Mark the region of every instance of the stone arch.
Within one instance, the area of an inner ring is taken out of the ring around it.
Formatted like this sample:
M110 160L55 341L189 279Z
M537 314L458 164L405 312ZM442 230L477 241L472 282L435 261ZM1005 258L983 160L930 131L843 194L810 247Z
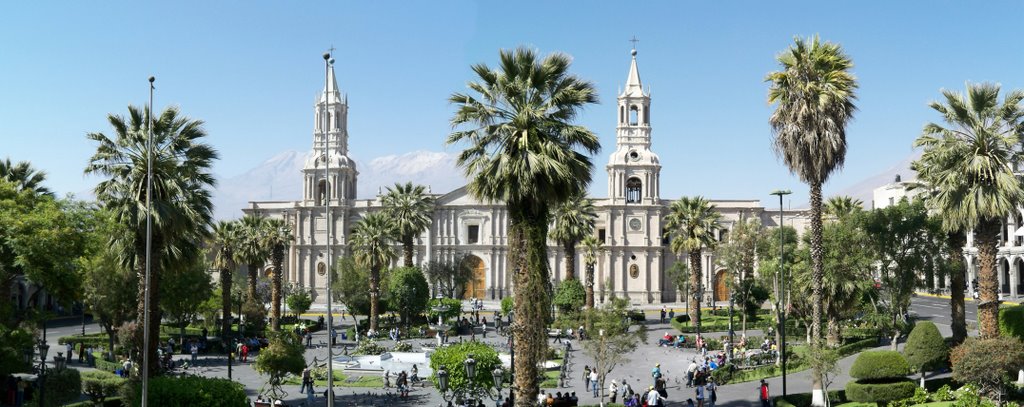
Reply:
M275 270L273 266L266 266L263 270L263 276L268 279L272 279L275 272Z
M327 180L320 180L317 184L316 196L315 197L316 201L316 205L324 205L327 192Z
M727 269L720 269L715 273L713 298L714 301L724 301L729 299L729 286L728 282L729 276Z
M1010 293L1010 263L1006 257L1003 257L998 260L999 267L996 269L999 274L999 279L997 280L999 284L999 292L1005 294Z
M630 177L626 182L625 189L626 203L640 203L642 194L642 182L639 178L635 177Z
M629 109L629 125L634 126L638 125L640 118L640 114L638 105L631 105Z
M483 260L475 255L470 254L465 257L464 262L473 271L470 280L466 282L463 294L463 298L484 298L486 291L486 268Z
M1016 274L1016 291L1017 295L1021 295L1024 291L1024 260L1021 256L1017 256L1014 261L1014 268L1011 272Z

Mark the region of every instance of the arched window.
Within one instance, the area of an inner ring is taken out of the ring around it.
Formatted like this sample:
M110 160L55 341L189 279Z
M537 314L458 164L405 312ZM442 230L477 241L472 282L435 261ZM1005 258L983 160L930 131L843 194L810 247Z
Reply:
M619 123L625 123L625 108L624 106L620 106L619 113Z
M637 125L638 123L638 108L635 104L630 107L629 118L630 116L629 124L633 126Z
M645 105L644 108L644 124L649 126L650 124L650 109L649 105Z
M317 205L325 205L325 199L327 191L327 185L325 180L321 180L318 184L316 198Z
M628 179L626 183L626 203L641 203L642 182L637 178L633 177Z

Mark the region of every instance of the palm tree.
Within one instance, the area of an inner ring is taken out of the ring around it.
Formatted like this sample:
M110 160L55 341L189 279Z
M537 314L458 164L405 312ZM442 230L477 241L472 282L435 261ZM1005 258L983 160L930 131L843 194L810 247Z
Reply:
M580 193L569 200L557 206L554 212L554 227L550 232L550 238L562 245L565 252L566 260L565 280L575 279L576 261L576 246L584 237L592 234L597 215L592 201Z
M248 264L248 279L247 300L257 305L257 281L260 269L266 262L271 253L265 241L267 233L266 218L254 215L246 215L241 219L239 227L239 244L237 252L238 261Z
M386 214L395 224L399 238L403 246L405 267L413 267L413 256L414 252L413 239L431 224L431 217L433 209L434 198L425 194L425 188L421 185L414 185L410 182L403 185L396 182L394 188L387 187L387 192L382 198L382 203Z
M283 266L285 253L294 240L294 236L290 227L284 219L274 218L265 220L265 233L263 237L263 245L270 249L273 272L271 283L271 317L272 321L271 326L274 331L278 331L280 327L282 292L282 286Z
M848 196L837 196L829 199L825 204L825 213L838 219L843 218L849 215L859 212L863 210L863 202L859 199Z
M698 336L701 326L699 297L703 292L702 281L701 253L703 249L713 249L716 244L715 232L719 229L718 221L722 215L715 210L715 206L701 196L693 197L683 197L671 204L669 208L670 213L665 217L667 231L665 235L673 235L669 248L678 256L688 255L690 274L690 317L697 329Z
M1014 171L1024 157L1018 149L1024 134L1024 90L1010 91L999 104L1000 85L991 84L967 84L966 93L942 90L946 103L935 101L929 105L943 116L944 125L931 122L925 126L922 134L914 143L916 147L924 147L924 154L915 164L935 192L930 199L933 208L942 214L943 228L949 233L974 230L980 265L978 277L980 291L979 316L979 332L984 339L999 336L998 317L998 277L996 267L996 256L1002 220L1024 201L1024 187Z
M138 296L138 319L148 318L150 327L150 343L143 344L143 329L138 330L136 356L145 350L155 362L160 323L159 283L162 270L188 260L198 249L198 242L202 242L212 221L212 206L209 189L215 184L215 179L209 171L218 154L201 139L206 136L202 121L188 119L175 106L167 109L152 121L148 110L129 105L127 117L110 114L108 120L115 132L113 139L102 133L90 133L86 136L99 144L84 172L108 177L97 185L94 191L97 198L113 215L116 222L126 227L130 233L112 235L112 247L117 248L119 259L125 266L136 271L140 282L144 281L146 266L146 232L147 216L152 218L152 245L154 257L151 267L150 287L139 283ZM146 213L147 181L147 130L152 123L152 175L151 214ZM149 314L143 312L148 291L150 305ZM158 363L150 363L150 374L157 374Z
M811 216L812 303L811 320L811 336L816 347L821 338L823 258L822 229L822 186L831 173L842 166L846 151L846 125L853 118L856 80L851 72L852 62L839 45L821 40L816 36L808 39L795 38L795 43L777 57L782 70L767 74L766 81L771 82L768 102L777 105L769 120L775 134L774 147L775 153L782 158L788 168L810 187ZM820 393L820 372L814 372L812 384L815 393Z
M509 263L515 289L515 321L511 329L515 338L516 366L516 405L526 407L536 398L538 369L546 336L544 328L550 306L549 289L550 282L547 258L547 233L550 209L582 191L591 180L592 162L586 153L594 154L600 147L597 137L585 127L573 124L580 110L586 105L597 102L596 90L592 84L569 73L570 57L556 53L539 60L533 50L521 48L512 51L500 50L500 69L492 69L482 63L471 67L479 79L468 84L472 94L455 93L448 99L459 107L450 122L457 128L447 139L448 145L466 141L469 145L460 155L457 162L470 180L467 191L481 201L504 202L508 212L508 235Z
M595 303L594 292L594 281L595 267L597 260L597 256L604 250L602 246L602 241L595 236L591 235L587 235L582 240L582 245L584 249L584 260L586 272L586 301L585 306L588 308L593 308Z
M231 296L232 274L236 267L235 257L240 241L238 222L234 221L219 221L213 228L210 244L216 250L212 266L219 271L222 296L222 319L221 338L228 338L231 330Z
M396 233L395 227L387 215L381 212L374 212L368 214L356 224L352 232L351 239L352 250L355 254L356 261L359 265L370 269L370 330L377 331L377 323L379 311L380 286L381 282L381 270L392 262L397 256L394 249L391 245Z
M34 194L41 195L52 195L52 192L42 185L46 177L46 172L34 169L28 161L23 161L13 164L8 157L6 159L0 162L0 180L11 182L15 184L15 188L19 191L26 190L31 190Z

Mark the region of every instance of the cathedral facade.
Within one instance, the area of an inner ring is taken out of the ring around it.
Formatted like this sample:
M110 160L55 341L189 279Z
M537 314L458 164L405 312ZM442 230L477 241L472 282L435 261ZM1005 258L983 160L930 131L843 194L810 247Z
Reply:
M672 201L660 196L661 162L652 147L651 94L643 89L634 49L624 90L618 95L615 113L616 145L607 162L607 198L593 198L597 212L595 233L605 247L595 266L595 298L602 302L610 295L629 298L633 304L675 302L684 300L668 272L676 261L685 261L686 257L673 254L664 236L666 216ZM348 245L351 229L366 213L382 209L380 198L356 199L358 173L355 162L349 158L347 124L348 98L340 92L331 66L327 73L325 88L314 107L313 153L302 171L303 197L296 201L253 201L242 211L246 214L282 218L292 226L295 239L283 267L286 280L316 293L317 302L324 302L327 270L327 244L335 258L352 254ZM465 298L501 299L514 291L508 263L508 214L503 204L482 202L472 197L463 187L443 194L432 194L436 201L430 227L415 239L415 264L423 264L431 260L452 260L465 255L474 271L474 278L466 287ZM719 240L728 240L728 232L737 221L753 217L769 227L778 225L778 212L761 207L758 199L745 200L710 200L722 215ZM702 265L706 300L727 300L726 271L717 262L713 252L705 251ZM552 240L548 249L552 280L556 283L564 278L566 253ZM786 222L802 231L807 220L804 211L787 211ZM582 253L577 253L576 265L583 265ZM327 232L328 218L332 225L329 242ZM326 217L325 204L329 200L330 217ZM268 264L265 272L273 272Z

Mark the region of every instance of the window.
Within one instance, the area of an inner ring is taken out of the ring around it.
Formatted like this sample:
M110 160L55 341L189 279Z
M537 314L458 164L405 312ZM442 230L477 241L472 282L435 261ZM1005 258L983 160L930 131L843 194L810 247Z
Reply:
M641 200L642 185L641 181L637 178L629 178L626 183L626 203L639 203Z
M645 106L644 113L644 124L646 125L650 125L650 111L649 113L650 108L649 106Z
M469 244L475 244L479 243L479 225L469 225L467 229L467 240Z
M633 126L637 125L638 123L638 110L637 106L634 105L630 107L630 111L629 115L630 119L629 124Z
M598 228L598 240L603 243L606 243L606 231L604 228L600 228L599 230Z
M324 205L324 200L326 196L326 181L322 180L318 183L316 198L316 205Z
M625 108L624 106L620 106L619 115L619 121L620 123L624 123L625 121Z
M890 197L889 196L888 201L889 206L893 206L894 204L894 197Z
M724 228L719 230L719 241L723 242L727 242L729 237L728 238L729 230Z

